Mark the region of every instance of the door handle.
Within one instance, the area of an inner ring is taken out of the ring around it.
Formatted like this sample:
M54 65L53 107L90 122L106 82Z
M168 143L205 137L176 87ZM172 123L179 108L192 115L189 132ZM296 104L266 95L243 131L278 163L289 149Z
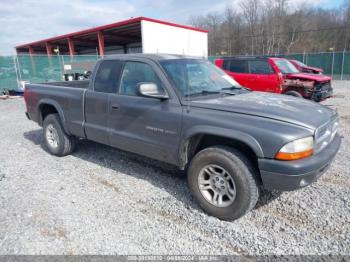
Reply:
M120 106L118 104L114 104L110 106L112 107L111 108L115 110L118 110Z

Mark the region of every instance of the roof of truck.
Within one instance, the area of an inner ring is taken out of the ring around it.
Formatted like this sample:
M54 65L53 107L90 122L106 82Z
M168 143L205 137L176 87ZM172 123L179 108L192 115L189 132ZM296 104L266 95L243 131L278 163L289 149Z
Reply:
M271 58L275 58L276 57L262 56L254 56L249 55L245 56L224 56L217 59L228 60L251 60L255 59L262 60L266 60Z
M169 54L146 54L139 53L135 54L123 54L111 55L104 57L107 59L119 58L124 59L133 58L131 57L138 58L146 58L157 61L163 60L180 59L202 59L198 57L196 57L183 55Z

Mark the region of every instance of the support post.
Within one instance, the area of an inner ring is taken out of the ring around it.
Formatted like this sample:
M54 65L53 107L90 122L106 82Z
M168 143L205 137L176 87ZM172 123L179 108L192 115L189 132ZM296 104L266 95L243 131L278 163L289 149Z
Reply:
M72 38L68 38L68 45L69 49L70 57L73 58L75 53L74 42Z
M32 69L34 75L36 75L36 63L35 65L34 57L33 57L35 52L34 51L33 47L32 46L28 46L29 53L31 61Z
M306 53L305 56L305 62L303 63L308 64L308 53Z
M50 45L51 44L47 42L45 43L47 55L48 57L52 56L52 46Z
M345 54L345 50L344 48L342 56L342 60L341 75L341 80L343 80L344 66Z
M22 80L21 71L20 65L18 57L18 55L16 55L15 58L18 70L19 79Z
M47 42L45 43L46 49L48 60L49 65L51 68L52 64L52 59L51 61L52 53L52 45L51 47L50 43Z
M18 75L18 70L16 60L16 56L13 56L14 68L16 73L17 87L19 87L20 81Z
M333 79L334 67L334 57L335 55L333 50L332 58L332 62L331 75Z
M102 31L98 31L98 44L99 50L99 54L102 58L104 55L104 36Z
M28 46L28 48L30 56L34 55L35 51L34 53L34 50L32 46Z

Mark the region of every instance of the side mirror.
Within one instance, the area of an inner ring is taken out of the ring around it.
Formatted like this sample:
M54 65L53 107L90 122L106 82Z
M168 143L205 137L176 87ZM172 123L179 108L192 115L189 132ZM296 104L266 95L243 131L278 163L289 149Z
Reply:
M167 94L164 92L160 92L158 86L154 83L140 83L138 89L139 93L143 96L146 97L150 97L160 99L167 99L169 98Z

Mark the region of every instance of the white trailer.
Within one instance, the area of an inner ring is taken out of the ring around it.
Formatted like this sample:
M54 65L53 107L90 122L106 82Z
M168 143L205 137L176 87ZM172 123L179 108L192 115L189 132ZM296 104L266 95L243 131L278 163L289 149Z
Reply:
M208 54L208 32L204 30L158 21L154 20L145 19L141 21L142 45L142 53L162 53L177 54L193 56L207 58Z

